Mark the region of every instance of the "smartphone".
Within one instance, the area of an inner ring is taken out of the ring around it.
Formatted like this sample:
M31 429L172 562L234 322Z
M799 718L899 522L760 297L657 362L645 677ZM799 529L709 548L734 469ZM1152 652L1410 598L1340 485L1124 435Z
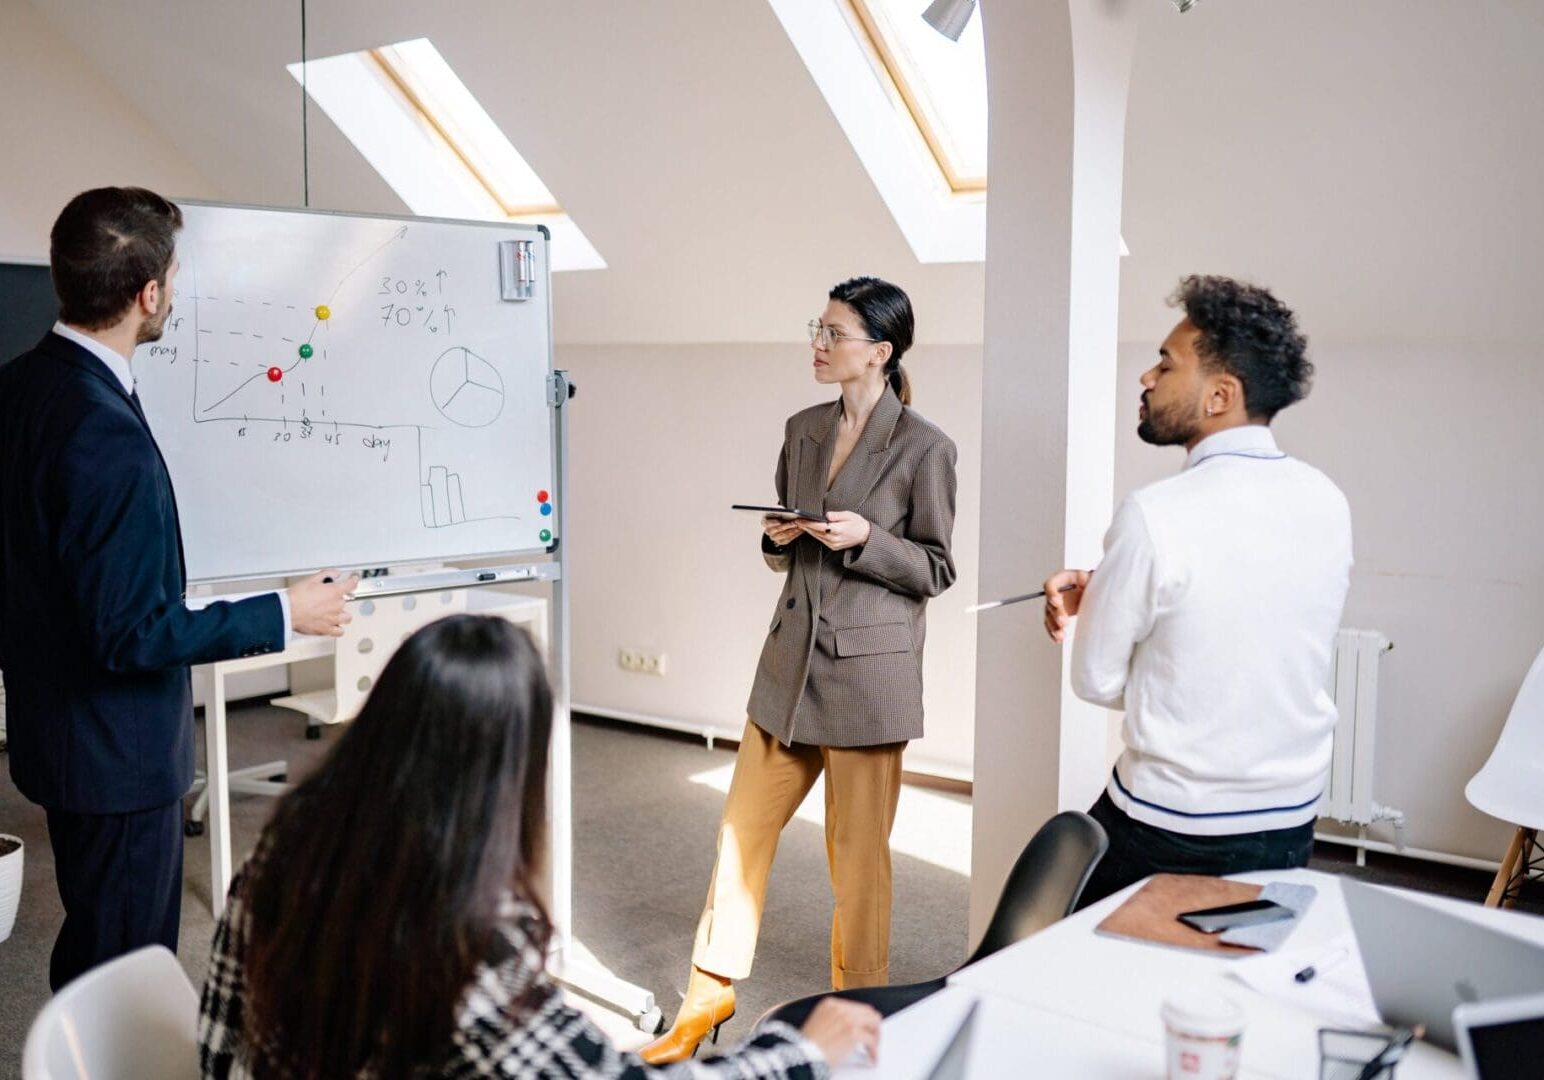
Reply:
M1255 900L1242 903L1181 913L1177 917L1179 921L1201 932L1210 934L1232 929L1294 918L1295 910L1269 900Z

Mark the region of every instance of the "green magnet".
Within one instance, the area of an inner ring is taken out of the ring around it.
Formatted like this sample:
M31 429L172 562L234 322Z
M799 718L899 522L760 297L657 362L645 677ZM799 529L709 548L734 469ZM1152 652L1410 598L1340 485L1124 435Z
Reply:
M544 529L539 534L539 539L544 543L550 542L552 538L552 534L550 530Z
M301 358L308 359L312 357L314 352L313 347L308 343L300 344L298 351Z

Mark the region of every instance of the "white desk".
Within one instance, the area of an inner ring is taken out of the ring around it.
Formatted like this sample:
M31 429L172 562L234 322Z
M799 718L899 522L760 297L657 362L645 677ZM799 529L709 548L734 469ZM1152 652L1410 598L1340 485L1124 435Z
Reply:
M877 1067L850 1065L834 1070L834 1080L927 1080L973 1001L980 1001L968 1060L967 1077L991 1080L1020 1077L1036 1080L1160 1080L1164 1067L1161 1044L1156 1050L1148 1041L1022 1005L1005 998L950 986L888 1019L884 1024ZM1241 1074L1241 1080L1260 1080L1253 1074Z
M196 669L208 674L209 694L205 710L206 776L208 796L207 829L211 855L211 909L217 919L222 912L233 871L229 816L230 787L228 753L226 679L233 674L263 668L331 657L336 653L336 638L299 636L282 651L218 662ZM469 612L498 615L528 626L539 643L546 641L547 602L542 598L475 588L469 592ZM554 825L560 817L566 822L571 810L566 800L553 799ZM559 761L560 741L554 737L552 767L567 776L568 760Z
M1325 1010L1309 986L1282 988L1295 1002L1258 993L1227 974L1250 959L1235 960L1096 935L1093 928L1134 890L1136 885L950 977L950 989L885 1020L878 1068L845 1068L836 1074L846 1080L926 1077L972 995L981 999L969 1076L1032 1075L1045 1078L1162 1077L1164 1069L1164 1029L1158 1014L1163 1000L1176 989L1213 984L1243 1004L1248 1018L1242 1044L1241 1076L1251 1080L1316 1078L1319 1069L1318 1028L1375 1024L1358 955L1346 961L1336 982L1361 987L1361 1009ZM1283 950L1324 949L1350 932L1338 876L1299 870L1240 875L1241 880L1260 882L1279 880L1311 884L1319 890L1314 902ZM1544 919L1421 895L1421 901L1544 944ZM1400 1080L1462 1079L1462 1065L1454 1055L1420 1042L1397 1067Z

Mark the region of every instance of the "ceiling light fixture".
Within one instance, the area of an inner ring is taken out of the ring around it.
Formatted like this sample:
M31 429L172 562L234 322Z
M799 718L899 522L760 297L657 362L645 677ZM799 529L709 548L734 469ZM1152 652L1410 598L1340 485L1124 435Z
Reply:
M940 34L954 41L958 41L976 8L976 0L934 0L922 15L923 19ZM1188 6L1193 0L1186 0Z

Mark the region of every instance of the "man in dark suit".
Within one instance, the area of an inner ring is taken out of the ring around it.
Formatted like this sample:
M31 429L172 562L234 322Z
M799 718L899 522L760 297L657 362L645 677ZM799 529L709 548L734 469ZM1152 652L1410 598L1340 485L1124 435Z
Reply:
M152 942L176 950L182 886L181 801L193 779L194 742L189 665L282 649L289 632L339 635L353 578L333 582L320 573L283 592L188 610L176 503L166 468L133 389L130 361L136 345L158 339L171 309L179 209L144 189L103 188L82 193L63 210L51 233L51 268L61 319L34 349L0 368L0 665L6 683L11 775L24 796L45 808L65 920L51 958L50 983L55 990L94 965Z

